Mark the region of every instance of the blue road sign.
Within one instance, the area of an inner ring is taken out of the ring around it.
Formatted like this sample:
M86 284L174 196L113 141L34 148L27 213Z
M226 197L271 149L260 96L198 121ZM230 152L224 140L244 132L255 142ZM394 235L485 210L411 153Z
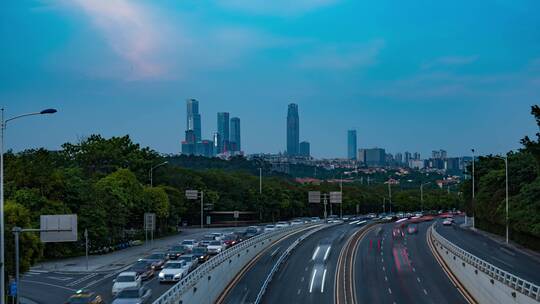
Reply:
M10 295L12 296L16 296L17 294L17 283L16 281L12 281L10 284Z

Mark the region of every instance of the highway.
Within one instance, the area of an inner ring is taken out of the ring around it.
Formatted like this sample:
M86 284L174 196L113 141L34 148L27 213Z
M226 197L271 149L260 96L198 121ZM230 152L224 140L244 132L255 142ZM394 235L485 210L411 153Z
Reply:
M463 218L460 217L456 219L456 224L452 226L444 226L439 222L436 227L437 232L447 239L463 249L484 260L504 270L509 272L537 285L540 285L540 261L531 256L499 243L487 237L468 229L463 229L458 226L463 223Z
M418 225L418 234L409 234L405 231L404 236L393 236L394 223L382 224L370 230L366 237L361 240L356 258L355 273L356 302L348 303L467 303L445 274L431 253L426 240L426 231L433 222L425 222Z

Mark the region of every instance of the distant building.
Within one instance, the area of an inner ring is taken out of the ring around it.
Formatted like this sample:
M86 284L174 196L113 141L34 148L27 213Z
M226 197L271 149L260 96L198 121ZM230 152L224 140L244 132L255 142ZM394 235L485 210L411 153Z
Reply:
M221 145L221 137L219 133L218 132L214 132L213 135L212 140L213 138L213 154L214 156L220 153L221 153L222 148Z
M445 168L445 160L440 158L433 158L429 159L429 167L433 169L444 170Z
M186 130L190 130L194 131L195 137L195 141L201 140L201 117L199 113L199 102L194 99L187 99L186 102L187 111Z
M299 154L299 123L298 104L292 103L288 105L287 122L286 128L287 136L287 155L291 156L295 156Z
M241 151L241 142L240 123L240 119L237 117L233 117L230 121L230 139L229 139L231 147L231 151L238 152L236 151Z
M420 153L416 152L415 152L413 156L413 159L416 160L421 160L421 156Z
M410 166L409 165L410 160L412 160L412 156L411 153L406 151L404 154L404 162L406 166Z
M348 151L347 155L348 159L353 159L353 160L357 158L356 152L357 150L357 134L356 130L348 130L347 134L348 142Z
M413 169L424 169L425 165L425 162L422 160L415 160L411 159L409 162L408 166Z
M220 143L220 151L217 152L219 153L223 153L229 150L229 139L230 141L229 133L230 129L229 128L229 113L227 112L218 112L217 115L217 132L219 133L221 142Z
M384 149L380 148L373 148L371 149L361 149L359 150L358 159L360 161L364 164L369 167L374 167L385 166L386 162L386 154Z
M310 157L310 143L306 141L303 141L299 143L299 155L305 157Z
M398 165L402 165L403 163L403 155L400 153L396 153L394 157L395 160Z
M189 129L185 131L185 139L181 144L182 154L189 155L194 155L195 153L195 146L196 140L195 131Z
M211 157L214 155L213 150L213 142L209 140L201 140L203 141L198 141L195 146L195 155L197 155L207 157Z
M435 159L446 159L447 157L447 153L446 151L441 149L442 150L436 150L432 151L432 158Z
M445 169L447 172L456 173L461 173L460 158L455 157L453 158L447 158L445 161Z

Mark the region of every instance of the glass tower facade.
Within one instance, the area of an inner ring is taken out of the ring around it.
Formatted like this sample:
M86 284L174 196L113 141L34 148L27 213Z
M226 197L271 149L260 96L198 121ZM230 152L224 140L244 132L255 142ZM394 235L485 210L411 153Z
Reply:
M350 159L354 160L358 157L356 156L357 152L357 134L356 130L348 130L347 134L348 140L348 150L347 155L348 159Z
M217 115L217 126L218 132L221 138L220 146L222 150L217 152L221 153L226 152L230 150L229 143L230 138L229 135L229 113L227 112L218 112Z
M286 129L287 131L287 155L294 156L299 155L299 124L298 105L294 103L288 104L287 125Z
M230 141L231 151L241 151L241 142L240 123L240 119L237 117L233 117L230 121Z
M194 99L187 99L186 101L187 111L186 130L190 130L194 131L195 139L196 142L201 140L201 117L199 113L199 102Z

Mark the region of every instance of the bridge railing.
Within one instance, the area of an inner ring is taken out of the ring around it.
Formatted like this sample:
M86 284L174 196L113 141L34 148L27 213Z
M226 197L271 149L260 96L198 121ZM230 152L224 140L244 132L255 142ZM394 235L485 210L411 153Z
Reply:
M522 294L538 301L540 300L540 286L534 284L496 266L480 258L461 248L448 240L441 235L434 229L432 229L432 236L441 250L446 250L466 263L488 276L492 279L501 283L511 288L514 292Z
M234 265L227 275L232 277L232 272L236 273L241 267L247 263L249 259L255 255L255 252L259 252L281 237L300 229L314 224L304 224L277 229L271 232L266 232L244 241L222 252L211 258L186 276L153 302L155 304L163 304L182 303L181 298L189 293L190 297L197 292L197 286L203 279L210 281L214 272L219 275L223 275L223 271L213 271L218 268L226 266L226 263ZM216 295L212 295L208 301L205 296L205 302L212 303ZM219 280L219 283L224 285L223 288L229 283L223 280ZM209 293L209 290L202 290L198 293Z

